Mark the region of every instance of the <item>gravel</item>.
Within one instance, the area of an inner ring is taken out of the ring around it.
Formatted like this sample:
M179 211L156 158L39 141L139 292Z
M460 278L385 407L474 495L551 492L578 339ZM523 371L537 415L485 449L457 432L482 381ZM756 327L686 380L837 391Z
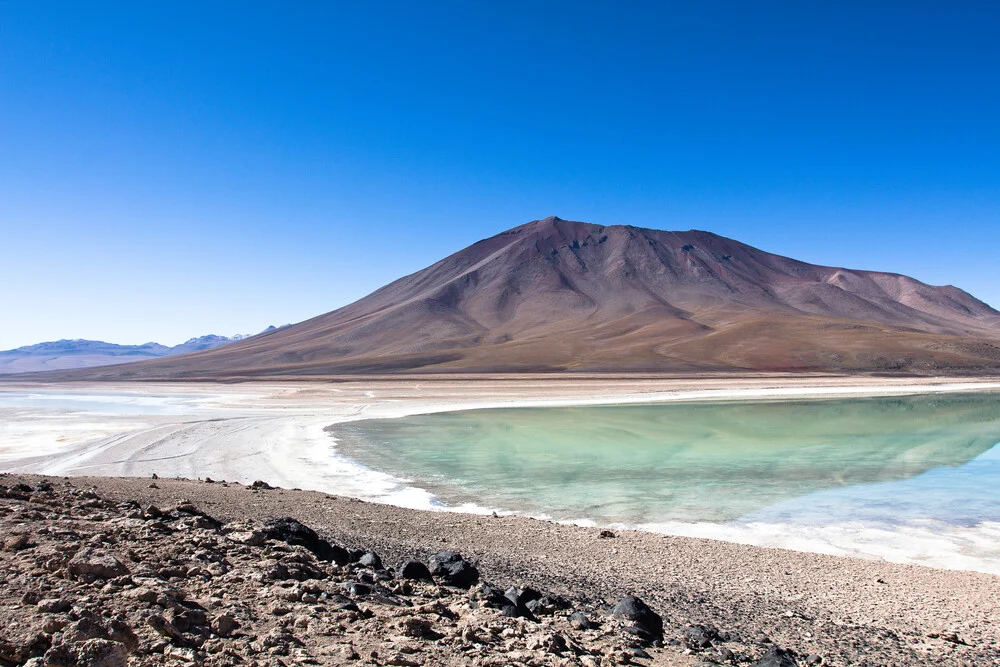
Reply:
M603 537L600 530L520 518L415 511L312 492L168 479L104 478L52 478L0 475L0 521L5 535L0 588L0 664L117 664L124 648L130 664L332 664L773 665L984 665L1000 663L1000 628L996 625L1000 577L621 530ZM440 570L435 580L401 578L395 572L411 559ZM448 587L446 577L459 562L478 574ZM449 549L462 559L430 557ZM654 637L657 624L646 608L662 623L662 640ZM640 615L648 631L632 632ZM350 563L338 564L344 553L355 555ZM518 605L503 595L513 587ZM619 605L621 620L609 615Z

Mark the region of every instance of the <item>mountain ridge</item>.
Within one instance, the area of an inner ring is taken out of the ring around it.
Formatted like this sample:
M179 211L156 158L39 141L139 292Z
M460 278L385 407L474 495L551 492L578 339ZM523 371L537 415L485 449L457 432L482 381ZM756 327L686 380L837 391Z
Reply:
M991 372L1000 368L1000 313L957 287L930 285L900 274L815 265L754 248L741 242L701 230L667 231L620 225L605 226L550 217L521 225L473 244L341 308L278 331L185 357L119 367L103 376L121 378L257 377L420 372L706 372L710 371Z
M70 370L78 368L90 368L172 356L210 349L251 337L254 334L237 334L230 337L211 334L191 338L177 345L167 346L153 341L136 345L119 344L87 339L62 339L27 345L0 352L0 374L15 374L54 370Z

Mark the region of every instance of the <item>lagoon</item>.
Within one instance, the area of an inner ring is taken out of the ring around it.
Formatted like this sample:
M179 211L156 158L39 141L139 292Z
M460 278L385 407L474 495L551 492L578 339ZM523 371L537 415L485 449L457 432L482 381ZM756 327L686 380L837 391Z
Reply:
M941 565L969 566L991 570L1000 564L1000 431L1000 394L988 392L894 397L474 410L342 423L330 428L339 454L428 490L443 504L479 507L584 523L643 528L840 553L882 556Z

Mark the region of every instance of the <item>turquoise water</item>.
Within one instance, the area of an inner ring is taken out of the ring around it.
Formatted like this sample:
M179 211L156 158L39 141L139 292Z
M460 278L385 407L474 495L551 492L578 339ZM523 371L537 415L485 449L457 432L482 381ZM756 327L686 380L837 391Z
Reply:
M374 469L387 472L430 491L446 505L468 504L569 520L632 525L749 521L819 525L852 522L892 523L933 522L945 527L967 527L1000 520L1000 412L1000 395L988 393L927 396L641 405L625 406L477 410L345 423L330 427L340 453Z

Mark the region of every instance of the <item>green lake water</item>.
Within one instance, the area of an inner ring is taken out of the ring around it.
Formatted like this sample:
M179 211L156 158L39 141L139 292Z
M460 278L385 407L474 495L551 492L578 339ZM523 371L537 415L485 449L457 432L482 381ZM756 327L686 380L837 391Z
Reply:
M1000 393L963 393L900 397L667 404L617 406L475 410L343 423L330 428L339 454L426 491L446 506L466 505L604 525L649 526L684 533L683 525L797 525L813 529L832 525L885 530L930 530L935 540L944 532L980 526L1000 533L1000 415Z

